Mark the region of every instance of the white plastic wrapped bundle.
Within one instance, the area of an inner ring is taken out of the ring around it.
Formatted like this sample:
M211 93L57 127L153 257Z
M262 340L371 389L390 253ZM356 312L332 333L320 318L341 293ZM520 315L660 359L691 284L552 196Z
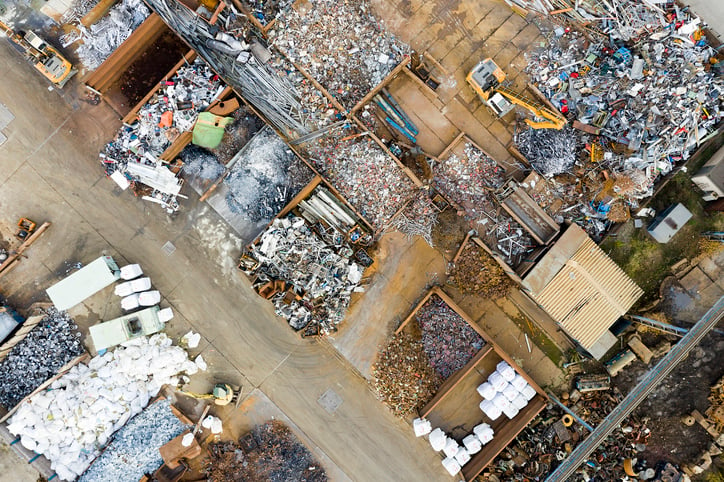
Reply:
M492 401L493 404L501 410L502 410L511 405L510 402L507 397L501 393L498 393L494 399Z
M505 361L501 361L496 368L496 372L500 373L501 376L508 382L512 381L515 377L516 373L514 369Z
M125 280L131 280L141 276L143 272L139 264L130 264L132 265L127 265L120 268L121 274L121 278Z
M443 450L444 454L448 457L453 457L456 455L460 448L459 444L453 439L448 437L445 446Z
M122 309L127 311L132 310L138 308L139 304L139 294L133 293L121 299L121 305Z
M474 434L469 434L462 441L468 453L472 455L478 453L482 449L482 445L478 437Z
M495 405L492 401L487 400L483 400L479 406L481 410L492 422L501 416L502 410Z
M488 378L488 383L490 383L496 391L500 391L504 389L507 384L507 380L499 373L496 371L491 374Z
M509 406L504 409L503 408L503 412L509 419L513 419L516 416L518 415L519 411L514 405L510 404Z
M494 398L497 391L489 382L485 382L477 387L477 391L481 397L487 400L491 400Z
M148 291L140 293L138 298L140 306L151 306L155 305L159 303L161 298L160 293L157 289L152 291Z
M512 385L519 391L523 389L528 384L525 378L521 375L516 373L516 374L514 378L510 383Z
M460 464L452 457L448 457L442 461L442 465L448 472L451 476L455 476L460 472L461 468Z
M473 432L478 439L482 445L485 445L494 439L494 432L492 428L486 423L482 423L473 428Z
M510 401L512 402L519 394L519 392L512 384L508 383L508 385L503 389L501 393Z
M526 399L528 401L532 400L535 396L537 392L536 391L531 385L526 385L521 391L521 393Z
M149 277L143 277L130 281L133 292L142 292L151 289L151 281Z
M519 410L521 410L527 406L528 402L522 394L519 394L518 397L511 402L513 406Z
M447 443L447 437L443 430L439 428L435 428L430 434L428 439L430 443L432 448L437 452L438 452L444 449Z
M210 430L212 434L218 434L222 432L223 428L221 419L211 415L209 415L204 419L202 423L202 427Z
M115 295L121 297L125 297L133 293L133 289L130 280L119 284L115 286L114 291Z
M455 460L458 462L461 467L463 466L470 461L471 457L466 448L462 447L461 447L455 456Z
M420 437L429 434L432 430L431 424L428 420L420 418L416 418L413 422L413 429L416 437Z
M158 317L160 321L165 323L171 320L174 316L172 308L165 308L158 311ZM196 346L193 346L189 345L189 348L195 348L199 345L197 341Z

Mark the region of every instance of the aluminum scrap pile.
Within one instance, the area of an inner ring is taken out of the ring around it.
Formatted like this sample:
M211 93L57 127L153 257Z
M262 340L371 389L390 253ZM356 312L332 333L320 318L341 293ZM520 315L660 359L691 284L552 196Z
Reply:
M343 195L350 204L376 229L384 227L395 214L413 194L414 185L389 155L375 142L366 135L353 141L345 141L337 142L336 139L327 138L307 147L310 160L317 168Z
M718 66L713 66L711 61L716 52L707 42L701 31L703 23L669 3L664 21L652 24L624 46L620 41L614 42L610 40L594 43L575 30L565 33L561 27L556 35L551 35L548 46L529 53L527 70L540 89L554 104L571 118L589 126L588 130L600 128L600 136L579 132L577 145L592 144L599 148L601 155L597 165L615 172L634 173L644 179L639 188L624 197L633 209L638 207L638 200L650 196L657 178L670 172L678 162L688 159L691 154L715 129L724 114L724 79ZM621 21L627 17L623 10L630 2L622 2L617 8L606 15ZM642 3L637 7L653 11L656 17L664 18L655 8ZM612 142L618 149L608 149Z
M375 388L379 397L393 412L398 417L405 418L415 410L420 409L431 400L440 387L443 381L439 374L433 369L429 358L423 348L423 343L404 331L393 336L388 343L379 353L376 361L372 368L372 373Z
M212 26L179 2L166 0L149 0L149 5L168 25L190 45L230 84L234 87L278 129L292 138L306 134L315 129L320 118L314 105L321 99L321 95L309 95L302 99L304 94L296 89L296 85L308 83L291 67L280 69L276 53L267 49L252 32L246 17L238 12L232 4L220 12L216 24Z
M464 147L464 155L452 154L440 164L434 168L434 186L444 195L465 209L468 217L475 220L480 219L483 212L489 213L495 211L492 192L502 186L505 180L505 170L471 143L466 143Z
M133 416L139 414L165 383L175 386L181 373L192 375L200 369L197 364L189 360L186 351L172 343L164 333L149 337L134 338L113 351L91 359L88 364L78 364L49 386L49 390L34 395L27 403L23 403L9 420L8 429L12 434L20 436L20 442L25 448L47 457L60 480L73 480L85 471L115 433Z
M261 281L270 280L282 280L292 286L301 299L285 300L285 292L279 293L272 298L277 314L288 320L293 329L300 330L310 325L318 325L322 333L327 333L343 320L350 301L351 294L361 280L363 268L352 260L353 250L342 235L338 233L331 236L332 245L321 239L302 218L291 216L283 219L275 219L270 227L261 235L258 243L252 246L250 255L261 264L256 271Z
M150 405L139 414L129 420L127 424L115 434L112 441L78 480L78 482L95 482L105 480L112 480L116 482L136 482L142 479L145 474L155 472L164 462L159 452L161 447L183 432L187 428L171 410L170 400L160 399Z
M421 329L423 348L430 360L431 365L444 381L467 364L486 342L470 325L467 321L436 295L432 295L428 301L415 313L415 317Z
M551 176L570 172L576 160L577 150L577 137L574 131L568 127L561 130L547 129L535 129L528 127L516 133L515 140L516 147L529 162L536 171L545 176Z
M534 481L543 481L567 456L576 445L589 434L578 422L567 428L561 419L565 414L557 405L548 405L493 462L484 473L495 475L501 480L519 480L523 476ZM631 415L593 452L570 481L608 482L615 480L627 480L622 461L628 458L632 459L635 470L642 476L646 473L646 480L653 480L659 469L647 468L646 460L641 457L652 432L647 426L649 419ZM623 398L619 392L600 391L581 394L574 390L563 403L595 427ZM679 480L675 478L663 480Z
M270 36L275 46L294 62L304 68L347 108L351 108L386 77L410 50L408 46L386 31L381 22L371 14L371 6L366 0L314 0L307 11L291 8L278 17Z
M80 342L80 335L75 324L66 312L59 312L54 308L50 308L41 322L33 328L23 340L12 348L8 354L0 363L0 405L9 410L44 382L57 374L60 368L85 351Z
M88 28L84 27L79 21L75 26L78 30L82 43L78 46L76 53L81 63L89 70L93 70L100 66L132 33L151 13L142 0L123 0L112 7L109 13ZM71 38L65 38L60 41L66 46Z
M427 196L423 194L416 197L394 218L390 224L390 228L406 235L410 239L415 236L419 236L431 246L433 246L432 233L432 227L438 223L438 211Z
M212 443L209 447L210 460L205 468L206 479L210 482L235 482L244 480L253 481L286 482L326 482L328 478L324 469L309 450L283 422L272 420L256 427L248 434L241 438L238 444L230 441Z
M228 189L226 203L231 211L248 217L252 222L268 221L281 211L286 205L313 177L313 173L294 153L286 144L269 126L257 133L253 139L244 147L224 182Z
M500 266L492 257L474 242L470 241L465 245L450 274L448 281L453 284L464 294L476 294L488 299L496 299L506 296L514 284Z
M188 146L180 153L179 158L183 161L182 172L188 176L197 176L202 179L209 180L215 180L225 171L225 167L218 160L215 154L205 149L192 144Z
M287 10L294 2L294 0L246 0L248 1L243 3L249 3L251 11L254 17L258 19L262 25L268 25L272 20L276 19L278 15Z
M81 21L79 20L93 9L99 2L99 0L75 0L61 17L59 22L62 24L68 24Z

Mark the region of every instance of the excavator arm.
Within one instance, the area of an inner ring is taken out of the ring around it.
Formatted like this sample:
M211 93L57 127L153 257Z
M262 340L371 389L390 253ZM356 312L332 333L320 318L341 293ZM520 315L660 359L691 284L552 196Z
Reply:
M563 115L528 97L502 86L497 86L494 90L502 95L512 103L523 107L532 113L538 118L546 120L539 120L525 119L526 124L535 129L555 129L560 130L568 123Z

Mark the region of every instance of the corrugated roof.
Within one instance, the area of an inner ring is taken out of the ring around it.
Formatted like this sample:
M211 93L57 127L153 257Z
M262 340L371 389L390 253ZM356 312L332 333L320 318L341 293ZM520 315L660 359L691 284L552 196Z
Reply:
M627 312L644 292L588 237L575 237L580 240L580 245L573 255L563 263L553 277L549 278L551 273L530 273L539 279L542 277L550 279L539 292L531 291L531 295L562 327L586 349L590 349L607 329L621 316ZM536 283L529 282L530 274L525 283L529 288ZM580 230L577 226L573 225L567 229Z

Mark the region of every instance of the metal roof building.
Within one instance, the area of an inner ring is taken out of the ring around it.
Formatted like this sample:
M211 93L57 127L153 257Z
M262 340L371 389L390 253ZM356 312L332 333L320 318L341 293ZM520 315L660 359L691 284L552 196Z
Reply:
M574 224L567 228L560 238L523 280L523 288L568 334L595 357L600 358L617 340L608 330L636 302L643 292L616 263L611 260L581 228Z

